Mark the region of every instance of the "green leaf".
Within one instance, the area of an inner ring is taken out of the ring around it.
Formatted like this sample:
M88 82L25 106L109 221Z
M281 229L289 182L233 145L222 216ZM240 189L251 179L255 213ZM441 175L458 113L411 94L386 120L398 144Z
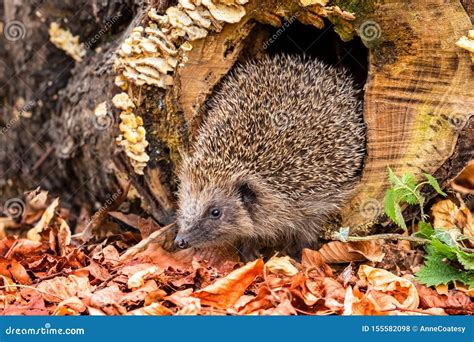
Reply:
M402 228L406 231L407 231L407 227L402 213L402 210L399 204L397 203L396 202L394 207L395 211L396 223Z
M429 239L431 238L435 231L431 224L432 223L421 221L418 224L418 231L412 234L413 236L422 238Z
M395 206L397 205L396 200L396 195L394 190L392 189L388 189L385 194L384 197L384 210L386 214L394 223L398 224L397 219L397 217L395 211Z
M474 283L474 272L467 272L463 270L459 270L443 261L443 256L436 253L434 254L429 254L426 259L425 265L416 273L416 277L419 282L428 286L435 286L443 284L447 285L451 282L456 281L463 283L473 288Z
M393 186L396 186L400 184L400 180L398 178L394 173L392 169L389 166L388 169L388 178L390 182Z
M442 190L437 180L432 176L430 174L424 173L424 175L427 179L430 185L434 188L437 193L445 197L448 195L444 192Z
M458 250L456 251L457 259L462 266L467 270L474 270L474 254L465 252L461 250Z
M439 240L435 237L434 237L429 245L427 249L429 254L436 254L444 258L447 258L451 260L457 260L457 254L456 252L457 248L455 247L449 246L444 243L440 240ZM435 236L436 234L432 235Z

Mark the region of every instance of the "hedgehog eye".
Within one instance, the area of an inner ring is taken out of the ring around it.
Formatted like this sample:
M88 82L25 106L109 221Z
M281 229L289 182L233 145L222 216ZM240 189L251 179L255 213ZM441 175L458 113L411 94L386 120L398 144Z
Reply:
M210 211L210 218L213 219L219 219L221 215L221 210L217 208L211 208Z

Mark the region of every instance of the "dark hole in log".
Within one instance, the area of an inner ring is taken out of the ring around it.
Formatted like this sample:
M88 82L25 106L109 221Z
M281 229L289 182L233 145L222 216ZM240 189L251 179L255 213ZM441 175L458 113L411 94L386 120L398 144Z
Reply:
M325 21L326 26L322 29L318 29L312 26L301 24L298 20L283 28L270 28L269 33L269 37L264 47L268 53L273 54L279 53L300 54L305 54L322 60L328 64L336 66L342 66L346 68L351 72L358 87L362 88L366 82L368 70L368 49L363 45L361 40L357 37L348 42L343 42L335 31L333 26L330 22Z

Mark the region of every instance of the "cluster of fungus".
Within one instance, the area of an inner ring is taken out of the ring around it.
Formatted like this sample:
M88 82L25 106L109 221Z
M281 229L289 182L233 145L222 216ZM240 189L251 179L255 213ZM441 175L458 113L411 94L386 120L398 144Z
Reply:
M468 35L466 36L462 36L456 43L456 45L470 52L471 54L471 59L473 64L474 62L474 30L469 30Z
M149 22L147 27L138 26L133 29L130 35L121 46L114 66L117 74L116 84L124 90L129 82L139 86L146 85L156 86L165 89L173 83L172 75L177 65L177 57L180 50L186 51L192 49L192 45L188 42L206 37L210 31L220 31L225 23L235 23L241 20L245 13L244 5L249 0L179 0L178 4L167 9L165 15L159 15L154 7L148 11Z
M132 166L137 174L143 175L143 171L147 163L150 159L145 150L148 145L148 141L146 139L146 134L141 117L134 114L133 110L135 106L131 98L124 91L122 93L115 95L112 102L115 107L121 110L120 119L121 121L119 126L121 133L117 138L117 142L122 146L126 154L129 158Z
M49 31L50 41L58 48L64 51L77 62L81 62L86 53L86 51L83 43L80 43L79 36L73 36L71 32L67 30L61 28L57 22L53 22L50 24Z
M246 13L243 6L249 0L179 0L178 4L167 9L165 14L159 15L155 9L151 8L148 13L149 22L146 27L139 26L132 29L130 36L126 38L117 53L117 57L114 64L114 69L116 73L115 84L124 91L128 89L130 85L141 86L154 86L165 89L173 84L173 74L178 64L178 59L180 52L190 51L192 47L190 42L207 36L210 31L220 31L225 23L235 23L241 20ZM149 158L145 150L148 145L141 117L134 115L133 110L134 106L133 102L125 92L114 97L113 102L116 107L122 110L120 127L121 135L116 139L124 149L136 173L143 174L143 170Z

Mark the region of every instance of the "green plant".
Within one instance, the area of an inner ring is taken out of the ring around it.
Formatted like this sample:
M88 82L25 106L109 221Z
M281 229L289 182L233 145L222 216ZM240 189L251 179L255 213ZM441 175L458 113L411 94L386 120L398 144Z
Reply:
M424 212L425 197L421 193L421 188L426 185L430 185L436 192L444 196L447 196L442 190L437 181L434 177L428 174L424 174L427 180L417 184L415 177L411 174L405 174L401 177L397 177L394 173L391 168L388 168L388 177L391 184L391 187L386 191L384 199L384 209L386 214L393 222L406 231L407 227L402 212L402 205L406 204L411 205L419 205L421 216L421 222L426 222L427 217Z
M421 188L426 185L430 185L440 195L446 196L435 178L428 174L424 174L426 180L417 184L415 177L411 174L405 174L401 177L397 177L389 167L388 176L391 186L386 192L384 199L384 211L391 220L406 231L407 227L402 212L402 205L418 205L420 209L420 220L418 224L418 231L411 235L427 241L425 248L426 252L424 266L416 273L416 277L419 282L428 286L446 285L455 281L465 284L470 288L474 288L474 253L460 245L466 237L456 228L448 230L435 228L427 221L428 217L424 212L425 198L421 192Z

